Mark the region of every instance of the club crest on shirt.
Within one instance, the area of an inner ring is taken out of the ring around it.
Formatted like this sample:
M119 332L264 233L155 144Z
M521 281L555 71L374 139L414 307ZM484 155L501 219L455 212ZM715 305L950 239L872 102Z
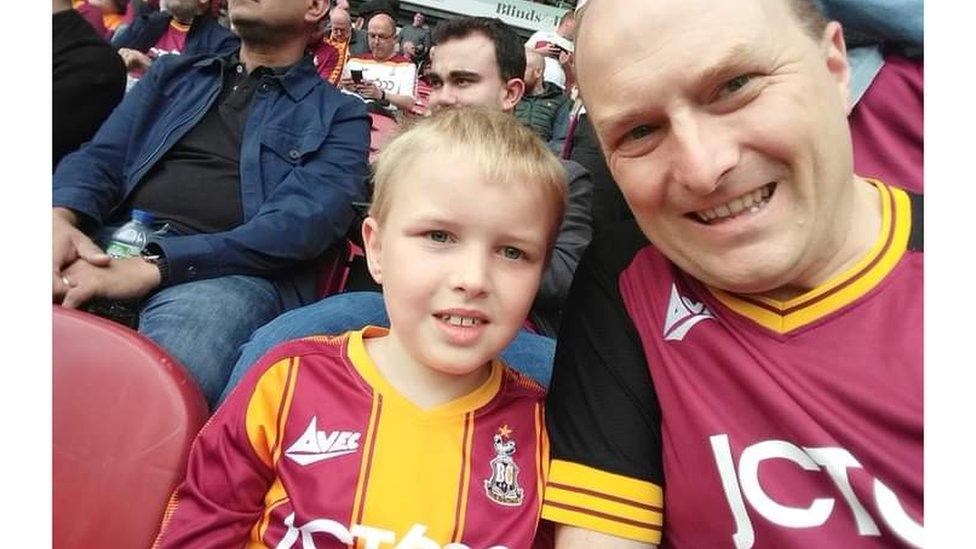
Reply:
M511 430L507 425L503 425L493 437L495 456L489 463L491 470L490 476L484 482L487 497L499 504L507 506L520 506L524 499L524 489L518 485L519 468L514 459L514 455L516 451L516 443L514 439L510 438Z

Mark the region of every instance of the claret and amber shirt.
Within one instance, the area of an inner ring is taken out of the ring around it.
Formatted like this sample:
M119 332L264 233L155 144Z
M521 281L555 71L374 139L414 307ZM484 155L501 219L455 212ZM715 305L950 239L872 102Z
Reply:
M400 395L383 377L365 351L364 338L380 336L386 330L370 327L336 337L316 336L279 345L256 365L198 435L191 451L186 479L172 498L156 545L164 547L366 547L371 546L448 547L452 549L531 548L541 510L541 497L548 458L542 402L544 391L534 381L494 361L488 381L471 393L432 409L422 410Z
M813 290L788 301L737 295L711 288L686 275L659 252L633 223L594 242L579 266L564 317L546 406L552 457L542 517L555 522L669 547L880 547L921 546L923 516L922 281L922 197L874 181L883 209L883 227L873 248L859 263Z

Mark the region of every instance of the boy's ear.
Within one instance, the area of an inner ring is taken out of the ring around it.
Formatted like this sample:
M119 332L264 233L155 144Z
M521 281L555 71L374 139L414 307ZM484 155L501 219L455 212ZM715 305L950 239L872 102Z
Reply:
M382 285L381 250L381 245L380 230L376 219L369 215L364 221L362 225L362 236L368 269L372 277L376 283Z

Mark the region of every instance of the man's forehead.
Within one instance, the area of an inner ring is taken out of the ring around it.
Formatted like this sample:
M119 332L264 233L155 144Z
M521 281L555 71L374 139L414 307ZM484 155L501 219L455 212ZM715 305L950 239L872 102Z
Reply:
M371 30L388 30L395 27L395 24L390 16L383 13L374 16L370 19L366 27Z
M463 72L477 74L483 77L489 77L500 72L494 53L494 47L489 39L478 34L473 34L466 37L447 41L437 45L431 54L432 62L432 70L440 76L445 77L452 72Z
M800 28L789 15L786 0L739 0L729 3L716 3L709 0L656 0L652 3L641 0L590 0L586 8L582 28L578 37L577 62L579 76L584 93L590 73L596 74L595 85L599 86L614 76L617 68L632 64L646 64L651 70L678 73L688 78L708 71L726 62L740 60L748 55L785 47L778 39L787 24L796 33Z
M711 0L657 0L650 2L643 0L590 0L583 11L582 19L577 20L578 31L577 42L585 40L601 44L611 41L616 45L627 44L630 49L638 49L661 41L663 36L682 37L689 31L696 31L707 35L717 33L728 34L728 31L747 26L773 27L798 26L799 22L792 15L791 0L736 0L732 2L715 2ZM683 44L685 40L677 40L677 44Z
M583 20L583 26L577 42L577 71L583 98L599 135L618 124L626 124L664 106L672 97L702 94L704 88L719 85L717 81L733 78L742 70L749 71L772 66L780 60L788 42L775 26L783 13L777 13L774 4L785 0L744 0L731 3L715 3L709 0L658 0L646 3L642 0L589 0Z

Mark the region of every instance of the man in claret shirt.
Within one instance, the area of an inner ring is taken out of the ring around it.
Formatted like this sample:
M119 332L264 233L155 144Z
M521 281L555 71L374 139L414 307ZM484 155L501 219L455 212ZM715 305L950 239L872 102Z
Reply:
M636 219L595 239L580 264L565 308L546 411L553 455L542 517L557 523L557 547L874 547L921 546L923 533L922 273L922 197L854 173L847 117L849 72L841 25L824 20L811 1L591 0L580 12L576 55L580 90L613 175Z
M240 45L239 39L229 30L221 26L208 13L211 0L160 0L160 11L139 14L128 27L113 38L113 44L119 48L119 55L123 58L130 76L134 79L140 78L154 60L163 55L225 54L236 50Z
M349 13L343 9L332 9L329 14L330 28L328 36L316 36L313 42L309 45L309 50L313 57L313 61L321 77L328 82L334 85L338 85L344 68L350 54L350 47L352 32L352 25Z

